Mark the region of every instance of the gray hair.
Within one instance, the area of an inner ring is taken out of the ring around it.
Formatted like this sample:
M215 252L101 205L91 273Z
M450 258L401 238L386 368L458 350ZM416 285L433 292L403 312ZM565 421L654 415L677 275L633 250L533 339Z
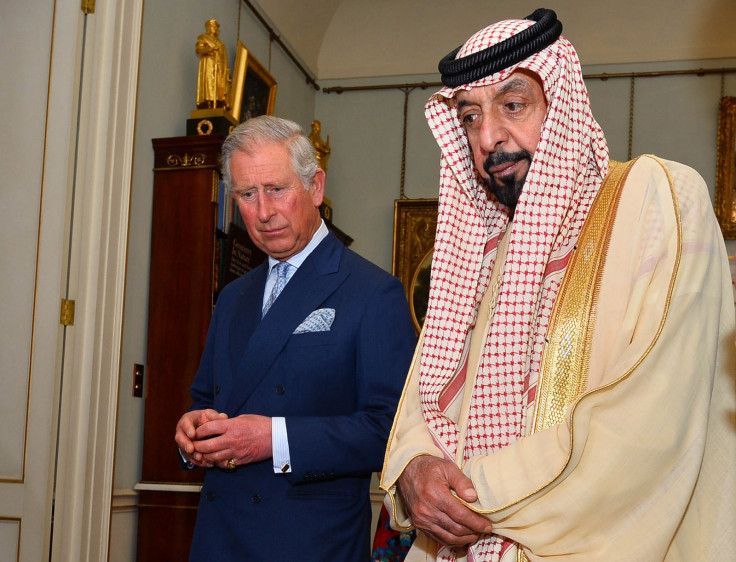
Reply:
M233 153L242 152L249 155L253 155L257 147L265 144L274 143L284 145L288 151L294 172L300 179L306 191L310 188L318 167L315 150L301 126L292 121L277 117L264 115L249 119L234 128L226 138L221 149L221 170L226 189L231 190L233 186L230 170L230 163Z

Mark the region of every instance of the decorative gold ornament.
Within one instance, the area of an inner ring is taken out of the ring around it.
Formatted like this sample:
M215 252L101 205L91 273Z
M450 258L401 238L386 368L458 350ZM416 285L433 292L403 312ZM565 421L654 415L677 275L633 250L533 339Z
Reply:
M199 35L195 45L195 51L200 60L199 64L196 97L196 106L200 109L226 108L231 82L226 46L219 38L219 24L216 20L211 19L204 23L206 32Z
M206 158L205 154L201 153L196 153L191 156L186 152L184 155L172 154L167 157L167 165L171 167L179 167L200 166L205 164Z
M199 135L210 135L214 128L213 124L210 120L206 119L202 119L202 120L198 122L196 130Z
M311 126L311 132L309 136L309 140L315 149L316 153L318 166L326 172L328 165L328 161L331 151L329 143L329 134L325 143L320 136L321 124L319 120L313 120Z

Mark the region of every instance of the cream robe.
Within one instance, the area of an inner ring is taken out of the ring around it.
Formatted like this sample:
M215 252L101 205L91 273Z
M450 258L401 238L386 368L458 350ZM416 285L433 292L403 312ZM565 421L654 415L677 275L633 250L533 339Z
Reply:
M725 247L703 180L689 167L665 161L669 174L652 158L641 158L632 168L622 194L601 284L586 391L569 409L565 422L524 438L492 454L472 458L461 468L473 481L480 499L471 507L488 516L496 533L518 542L530 560L671 561L736 560L736 355L734 345L734 302ZM394 485L407 463L418 454L441 456L424 421L418 397L418 356L412 365L390 437L381 480L392 522L399 527L412 527ZM421 533L407 560L434 560L434 545ZM459 413L463 435L468 410Z

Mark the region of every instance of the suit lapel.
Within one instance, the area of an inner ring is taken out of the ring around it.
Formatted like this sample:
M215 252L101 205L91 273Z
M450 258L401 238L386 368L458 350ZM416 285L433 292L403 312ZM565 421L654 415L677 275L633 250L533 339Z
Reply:
M237 368L241 361L248 342L261 322L261 313L262 301L268 269L268 262L266 261L249 276L243 278L244 283L240 290L233 313L229 333L228 350L231 369Z
M340 259L344 246L330 233L308 257L290 280L265 317L260 321L260 305L255 313L257 318L245 349L241 354L231 348L244 341L242 336L235 331L230 333L231 357L240 356L240 361L231 363L236 367L233 374L234 378L227 402L226 413L234 415L265 377L274 361L287 343L295 329L311 312L318 308L345 280L347 273L339 270ZM257 299L244 296L245 300L261 302L265 280L265 275ZM248 306L249 314L254 314L252 304ZM241 323L236 319L234 326ZM246 326L252 322L244 321Z

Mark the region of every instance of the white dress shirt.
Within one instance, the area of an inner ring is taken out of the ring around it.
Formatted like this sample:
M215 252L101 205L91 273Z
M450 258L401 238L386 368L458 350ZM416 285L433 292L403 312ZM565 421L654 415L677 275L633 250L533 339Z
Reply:
M278 474L291 472L290 456L285 418L281 417L272 417L272 456L274 472ZM322 220L321 224L310 241L301 252L286 260L289 266L286 277L287 284L293 275L311 253L328 234L328 229ZM276 275L272 275L273 267L280 261L268 256L269 270L266 284L264 289L263 304L266 302L276 281Z

